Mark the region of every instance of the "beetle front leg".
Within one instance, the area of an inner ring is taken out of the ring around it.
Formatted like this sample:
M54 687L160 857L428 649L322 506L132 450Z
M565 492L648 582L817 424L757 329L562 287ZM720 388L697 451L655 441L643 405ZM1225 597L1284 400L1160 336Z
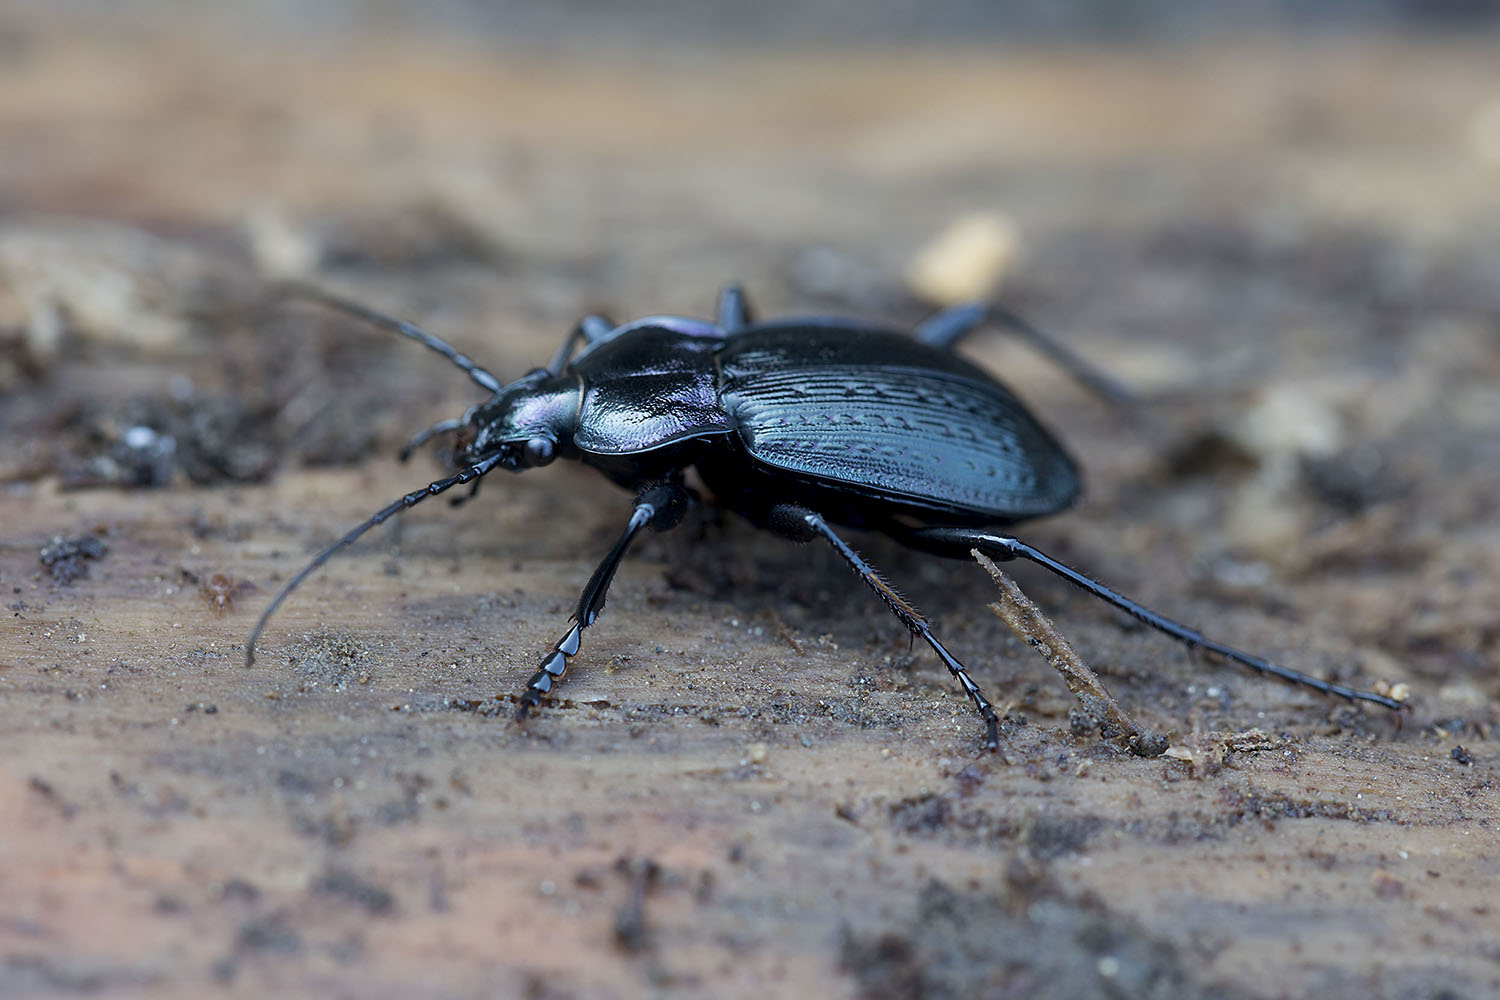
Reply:
M529 680L519 700L516 718L523 719L534 709L562 678L580 648L582 631L593 624L603 609L609 586L632 541L641 530L648 526L658 531L668 530L679 523L691 499L686 489L680 482L665 482L646 487L639 495L626 528L613 547L596 569L581 595L569 629L543 660L538 670Z
M398 453L398 461L406 463L414 452L428 441L444 434L455 432L464 426L465 421L460 418L454 418L437 422L412 437Z
M969 675L964 665L953 656L931 631L930 623L880 576L878 572L847 544L818 513L792 505L784 505L772 509L768 522L772 529L796 541L808 541L815 537L826 540L875 593L914 636L921 637L935 652L958 681L981 715L986 727L986 747L991 750L998 748L998 718L991 704Z

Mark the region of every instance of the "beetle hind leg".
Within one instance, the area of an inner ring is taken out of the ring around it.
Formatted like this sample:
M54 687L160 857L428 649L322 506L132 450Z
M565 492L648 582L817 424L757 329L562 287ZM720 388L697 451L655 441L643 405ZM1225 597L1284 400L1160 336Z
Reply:
M883 579L878 572L838 535L822 516L810 510L790 505L782 505L771 509L768 525L780 534L798 541L808 541L819 537L828 542L886 605L914 637L920 637L932 648L962 687L981 715L986 727L986 747L992 750L998 748L998 717L992 705L970 676L962 663L952 655L931 630L930 623L908 602Z
M580 648L582 631L592 625L602 611L609 586L631 543L641 530L649 526L655 530L664 531L674 527L685 513L690 497L685 487L679 482L666 482L648 486L639 494L627 526L615 544L596 569L582 593L568 630L543 659L539 668L528 681L519 701L515 717L522 720L541 703L563 677Z
M1037 564L1190 648L1199 648L1247 667L1258 673L1353 701L1370 703L1397 710L1403 707L1401 702L1383 695L1354 688L1297 671L1206 637L1200 632L1166 617L1107 587L1084 574L1015 538L977 529L958 527L930 527L894 534L897 539L916 548L958 558L966 557L971 550L977 550L999 561L1022 559Z

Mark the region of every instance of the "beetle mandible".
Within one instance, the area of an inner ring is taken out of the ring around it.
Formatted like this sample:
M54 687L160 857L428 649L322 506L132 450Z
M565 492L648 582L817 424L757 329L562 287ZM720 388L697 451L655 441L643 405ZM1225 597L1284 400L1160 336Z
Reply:
M395 500L316 555L271 601L248 638L247 665L266 622L289 594L332 556L402 510L463 484L476 491L482 478L499 467L515 473L563 458L586 463L637 497L626 527L583 589L569 627L544 658L519 697L518 718L534 710L561 680L604 605L609 585L634 538L647 526L660 532L675 527L695 498L683 475L693 467L721 505L785 539L827 542L902 623L936 653L979 710L990 749L997 747L997 713L965 668L935 635L929 622L846 542L835 526L876 531L917 550L959 559L977 550L999 561L1021 559L1035 563L1190 647L1202 648L1267 675L1333 695L1400 710L1401 702L1296 671L1213 640L1104 586L998 528L1068 508L1080 495L1079 473L1073 459L1004 384L953 350L966 335L989 322L1014 328L1098 391L1114 395L1113 385L1014 314L994 304L974 304L939 312L908 334L846 318L824 316L756 321L739 286L729 285L719 295L715 322L656 315L618 326L595 314L581 320L548 363L507 384L444 341L420 328L315 288L297 285L285 291L410 338L445 356L491 396L457 419L443 421L419 433L402 451L403 459L434 436L455 435L454 473Z

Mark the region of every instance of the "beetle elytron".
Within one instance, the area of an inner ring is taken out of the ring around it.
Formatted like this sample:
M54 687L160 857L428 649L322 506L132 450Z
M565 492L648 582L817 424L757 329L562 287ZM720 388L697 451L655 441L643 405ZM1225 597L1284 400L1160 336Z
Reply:
M1329 694L1399 709L1397 700L1306 675L1214 641L1144 607L996 528L1065 509L1078 499L1081 484L1074 461L1006 387L952 350L966 334L990 321L1015 327L1098 388L1104 383L1022 321L995 306L971 305L938 313L908 335L847 318L821 317L755 321L737 285L721 292L715 322L660 315L617 326L595 314L582 319L549 362L508 385L442 340L416 327L315 289L298 287L291 292L418 341L449 359L491 396L458 419L439 422L412 439L402 456L436 436L454 434L456 473L395 500L320 553L277 594L256 625L247 643L247 664L267 620L293 589L336 553L397 513L456 486L473 484L497 468L519 472L565 457L591 466L637 496L628 524L584 588L568 630L544 658L519 699L518 717L537 707L563 676L605 603L607 589L632 540L646 527L664 531L678 524L693 498L683 474L694 467L719 503L771 532L801 542L821 539L831 545L912 634L928 644L958 681L985 721L987 746L997 747L997 714L964 667L934 635L928 622L843 540L834 525L877 531L918 550L962 559L975 549L995 559L1032 561L1191 647L1200 647L1261 672Z

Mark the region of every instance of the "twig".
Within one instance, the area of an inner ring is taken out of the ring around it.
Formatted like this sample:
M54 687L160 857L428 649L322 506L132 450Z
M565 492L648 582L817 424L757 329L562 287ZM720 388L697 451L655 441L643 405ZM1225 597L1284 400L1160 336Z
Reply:
M1097 727L1104 738L1121 742L1135 755L1154 758L1165 752L1170 744L1167 738L1142 728L1122 709L1047 617L995 563L977 550L970 552L991 575L1001 592L1001 601L990 605L991 609L1021 638L1038 651L1042 658L1060 674L1070 691L1077 697L1081 709L1069 714L1074 730Z

